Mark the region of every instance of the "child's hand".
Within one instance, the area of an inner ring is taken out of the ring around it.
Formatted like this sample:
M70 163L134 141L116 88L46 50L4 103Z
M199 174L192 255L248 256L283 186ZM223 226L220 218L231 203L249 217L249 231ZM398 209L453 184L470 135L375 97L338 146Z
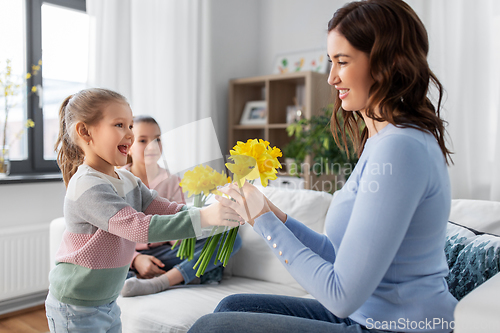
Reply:
M233 209L229 207L225 207L218 202L216 202L207 207L200 209L201 225L202 228L212 226L226 226L235 227L244 224L244 220Z
M149 255L140 254L136 256L133 262L133 266L138 273L139 277L142 278L149 279L154 277L165 273L165 271L159 268L165 266L160 260L153 256Z

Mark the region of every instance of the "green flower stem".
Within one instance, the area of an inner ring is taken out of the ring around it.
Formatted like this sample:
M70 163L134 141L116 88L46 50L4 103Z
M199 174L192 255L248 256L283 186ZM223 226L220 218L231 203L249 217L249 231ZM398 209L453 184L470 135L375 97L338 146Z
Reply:
M226 265L227 265L228 261L233 250L234 243L237 235L238 230L237 228L233 228L231 231L231 236L229 240L229 243L227 247L225 255L223 264Z
M182 254L185 246L185 242L181 240L177 254L178 257L181 257L181 252Z
M203 259L204 255L203 256L203 251L197 261L193 267L193 269L196 269L200 264L201 266L201 263ZM208 244L208 240L205 244L206 245Z
M205 255L204 256L202 252L203 257L202 262L196 274L197 277L199 277L205 272L211 257L214 252L217 245L218 244L222 234L220 233L210 238L207 242L209 242L210 243L205 253ZM202 256L199 257L202 258Z
M219 234L215 236L210 240L210 244L208 248L207 255L204 256L203 261L196 274L197 278L204 274L209 263L210 258L209 254L214 252L213 251L215 250L216 242L218 242L220 238L220 234Z
M196 207L200 208L203 207L203 203L202 194L198 194L194 196L194 199L193 206Z
M223 244L221 241L221 245L220 247L221 251L219 257L218 255L218 260L223 263L227 253L227 248L230 242L232 231L232 229L226 233L227 235L225 238L225 240Z
M196 238L194 237L181 241L178 252L177 251L177 256L182 260L186 259L191 260L194 258L194 254L196 243ZM201 194L194 195L194 199L193 206L199 208L203 207L208 197ZM174 250L179 241L178 241L172 246L172 250Z
M190 240L190 251L189 255L190 253L189 259L190 261L194 259L194 255L196 242L196 238L192 238L188 240Z
M200 257L201 257L208 247L209 243L208 240L207 240L204 245L202 249L202 251ZM196 263L197 265L200 260L198 258L198 262ZM210 238L213 236L209 236Z
M194 257L194 251L196 240L196 238L191 238L183 240L182 240L180 245L176 256L183 260L187 258L188 260L192 260ZM177 241L172 248L173 250L178 241Z
M224 244L227 239L228 234L225 230L220 243L221 244L218 249L218 251L214 261L214 265L218 264L217 263L217 262L221 256L222 252L223 252L222 249L223 248L222 244Z
M182 261L185 257L185 252L186 244L188 240L186 239L187 240L182 240L181 242L176 256L180 258Z
M239 228L240 227L235 227L229 231L229 234L227 238L228 238L224 244L224 248L222 253L224 254L222 262L224 267L227 266L228 261L231 254L233 250L234 244Z
M218 227L214 227L211 232L209 236L202 249L200 256L197 261L195 265L194 264L193 269L196 269L197 266L200 265L204 257L210 243L210 241L217 228Z

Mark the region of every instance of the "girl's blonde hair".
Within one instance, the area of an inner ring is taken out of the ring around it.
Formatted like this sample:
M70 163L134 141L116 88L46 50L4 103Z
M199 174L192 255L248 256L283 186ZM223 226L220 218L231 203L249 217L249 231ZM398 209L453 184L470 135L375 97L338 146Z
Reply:
M75 173L78 167L83 163L85 156L83 150L77 145L77 135L75 126L78 122L82 122L89 126L97 124L103 117L103 109L111 102L128 103L125 97L118 93L107 89L97 88L89 88L69 96L64 100L60 108L59 115L59 134L54 148L57 154L57 162L62 173L64 182L67 188L69 180Z

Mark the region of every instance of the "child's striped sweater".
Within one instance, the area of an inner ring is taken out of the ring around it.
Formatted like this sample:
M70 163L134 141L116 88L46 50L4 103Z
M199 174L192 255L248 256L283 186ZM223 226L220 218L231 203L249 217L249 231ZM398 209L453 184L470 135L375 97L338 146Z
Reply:
M134 251L135 243L145 243L189 238L201 235L199 210L193 209L187 210L186 206L171 202L158 196L156 192L147 188L139 179L126 170L116 170L120 180L97 171L86 165L81 165L69 182L64 204L64 212L66 227L60 247L56 255L56 266L50 273L50 292L61 302L75 305L96 306L109 303L117 298L123 285Z

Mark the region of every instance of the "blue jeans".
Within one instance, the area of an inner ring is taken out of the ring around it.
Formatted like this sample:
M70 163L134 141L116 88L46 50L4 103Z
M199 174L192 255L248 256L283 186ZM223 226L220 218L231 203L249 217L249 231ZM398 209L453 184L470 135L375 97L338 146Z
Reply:
M115 301L104 305L94 307L86 306L77 306L59 302L49 291L45 304L46 312L49 328L51 333L71 332L118 333L122 333L122 326L120 317L121 313L120 309Z
M159 259L166 266L161 269L167 271L175 267L180 271L184 279L184 284L187 284L195 279L197 270L193 269L193 267L199 258L203 247L208 238L197 240L195 246L194 259L190 261L188 260L182 260L176 256L179 247L177 246L175 250L171 250L171 246L169 244L146 250L138 251L142 254L151 255ZM218 248L218 246L209 262L211 262L207 267L205 274L221 266L223 264L217 260L217 265L212 264L215 260ZM241 248L242 242L240 235L237 234L231 255L232 256Z
M384 332L377 330L369 329L347 318L343 319L335 316L316 300L304 298L274 295L248 294L237 294L226 297L222 300L212 314L201 317L190 329L189 333L203 332L208 333L223 333L228 332L251 333L271 332L276 333L304 332L327 333L341 333Z

